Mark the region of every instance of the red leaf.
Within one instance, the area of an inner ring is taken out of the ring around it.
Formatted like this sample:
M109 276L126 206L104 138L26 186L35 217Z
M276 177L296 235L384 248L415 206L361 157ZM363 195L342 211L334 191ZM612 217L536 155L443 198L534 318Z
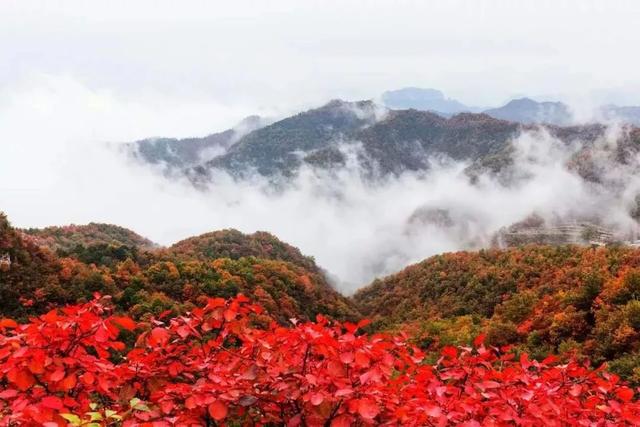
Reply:
M190 330L188 326L184 325L178 327L176 331L179 336L183 339L187 338L190 334Z
M618 389L615 393L618 398L624 402L628 402L632 400L634 396L634 394L633 390L627 387L623 386Z
M474 339L473 343L474 347L480 347L484 343L486 336L485 334L480 334Z
M360 328L363 328L370 324L371 322L371 320L367 319L362 319L364 320L360 320L357 325L359 329Z
M349 388L342 388L344 389L339 389L335 392L335 396L337 397L341 397L352 394L353 392L353 390Z
M165 414L170 414L174 407L174 403L170 400L165 400L160 403L160 407L162 411Z
M332 360L328 362L327 367L327 371L331 376L336 377L343 377L346 373L343 364L333 360Z
M13 319L3 318L1 319L0 320L0 327L3 328L17 328L18 326L17 321L16 323Z
M237 314L236 311L235 311L231 309L228 309L224 311L224 319L228 322L230 322L234 320Z
M29 363L28 367L31 372L35 374L40 374L44 373L44 359L39 357L33 357Z
M60 389L64 391L69 391L73 389L76 385L77 383L77 379L75 374L70 374L72 375L69 375L65 378L59 384Z
M343 414L333 419L331 423L331 427L351 427L352 425L352 417L346 414Z
M311 396L310 403L311 401L312 405L317 406L321 404L324 400L324 396L320 393L313 393Z
M428 404L424 406L424 411L428 416L433 417L439 417L442 413L441 409L439 406L433 405L428 405Z
M56 410L60 410L63 408L63 404L62 400L58 397L54 396L47 396L42 399L41 404L43 406L52 409Z
M156 317L159 319L163 319L170 315L172 312L172 310L170 309L162 312Z
M151 332L149 336L148 341L151 346L164 346L168 342L169 338L169 333L166 329L159 327L155 327Z
M223 401L217 400L208 406L208 411L211 417L218 421L225 419L227 415L228 411L227 405Z
M58 369L52 373L49 378L51 380L49 381L56 382L62 380L65 376L65 371L62 369Z
M11 389L7 389L0 392L0 399L9 399L14 397L18 394L17 390Z
M362 351L358 351L355 355L355 364L360 367L365 368L369 366L370 364L370 360L368 356L363 352Z
M88 372L85 372L80 378L82 382L86 385L90 385L94 383L95 379L95 377L92 373Z
M445 356L454 359L457 357L458 353L457 349L455 347L449 346L447 346L443 348L442 353Z
M6 376L22 391L26 391L35 384L35 379L31 373L26 370L22 369L17 371L10 371Z
M110 337L110 334L108 330L104 324L101 324L97 329L95 334L94 335L95 341L103 343L108 341Z
M379 413L379 409L375 402L367 398L362 398L358 403L358 412L360 416L368 420L374 419Z
M113 317L112 320L115 323L119 326L126 330L133 331L137 326L136 322L131 319L131 318L124 316L120 317Z
M342 363L348 364L352 363L354 359L354 355L353 352L344 352L340 354L340 359Z

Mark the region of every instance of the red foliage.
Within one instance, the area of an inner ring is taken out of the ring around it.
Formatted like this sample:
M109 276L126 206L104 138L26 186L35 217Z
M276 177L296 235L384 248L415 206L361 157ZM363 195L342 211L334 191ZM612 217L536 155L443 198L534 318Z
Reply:
M273 322L266 327L254 324L261 309L242 296L229 300L211 298L205 307L194 310L190 315L140 326L128 318L112 316L98 300L48 313L21 325L4 318L0 323L0 425L66 425L71 414L118 412L124 426L219 425L233 420L236 425L284 424L288 426L413 425L603 425L640 424L640 404L634 400L634 391L602 369L592 370L575 362L559 365L552 359L538 362L483 346L482 337L475 341L475 348L445 348L441 358L433 365L424 363L422 353L399 336L358 334L361 324L331 324L320 316L315 323L297 323L288 329ZM124 354L125 346L117 337L145 329L137 335L136 347Z

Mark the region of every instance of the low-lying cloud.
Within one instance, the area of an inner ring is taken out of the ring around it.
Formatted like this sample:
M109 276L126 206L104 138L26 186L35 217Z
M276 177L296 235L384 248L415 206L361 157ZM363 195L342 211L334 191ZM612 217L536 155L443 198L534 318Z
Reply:
M433 159L428 173L388 178L374 185L364 177L353 151L344 169L328 172L303 168L283 191L275 191L261 178L237 182L220 171L208 189L196 190L186 179L167 180L161 173L128 160L103 142L132 140L155 134L186 137L193 120L194 134L205 134L202 118L208 114L219 119L208 130L220 130L253 112L236 107L192 105L178 109L154 102L122 100L108 93L95 93L72 81L46 79L37 87L5 93L0 104L0 206L16 226L25 227L106 221L128 227L164 245L186 237L217 229L233 227L245 232L266 230L315 257L319 265L326 269L340 290L348 294L378 277L439 252L488 246L498 230L535 213L547 218L596 216L627 235L637 232L637 225L629 215L640 189L640 178L636 177L637 158L627 166L605 168L601 183L588 183L566 165L577 146L568 146L543 132L526 133L515 141L514 179L507 184L487 173L472 181L465 170L469 164ZM622 129L600 140L596 154L608 165L611 149Z

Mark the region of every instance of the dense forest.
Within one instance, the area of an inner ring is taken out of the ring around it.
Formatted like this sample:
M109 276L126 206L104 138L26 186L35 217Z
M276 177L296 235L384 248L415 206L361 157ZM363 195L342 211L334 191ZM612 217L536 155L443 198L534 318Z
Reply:
M627 247L537 246L441 254L374 282L347 298L334 289L313 259L265 231L248 235L235 230L214 231L163 248L128 230L103 224L23 230L12 227L5 215L0 215L0 425L125 425L331 425L464 425L562 424L577 421L600 425L638 424L640 413L633 388L640 380L640 250ZM558 398L566 402L561 408L554 404Z
M0 255L6 257L0 284L3 315L22 318L41 313L62 305L90 300L95 292L112 296L115 307L138 318L171 310L175 314L183 313L210 297L232 297L239 293L250 295L281 321L291 318L312 319L319 313L342 320L358 318L358 314L353 303L332 288L312 259L302 256L299 251L267 233L258 233L248 236L234 230L219 231L183 241L169 248L149 250L146 239L141 247L131 240L119 239L121 229L93 224L88 225L23 232L12 227L5 216L0 216ZM66 244L54 253L46 246L39 246L39 242L62 240ZM95 233L95 229L108 230L117 233ZM60 238L61 230L74 230Z
M486 332L488 343L498 346L511 344L535 357L543 357L548 354L574 354L580 357L587 357L596 365L609 360L611 368L629 379L640 382L640 316L640 250L628 247L527 246L519 248L452 253L435 256L391 276L378 280L355 295L354 300L364 316L371 318L377 328L385 329L410 324L423 348L435 348L452 344L467 344L482 331Z

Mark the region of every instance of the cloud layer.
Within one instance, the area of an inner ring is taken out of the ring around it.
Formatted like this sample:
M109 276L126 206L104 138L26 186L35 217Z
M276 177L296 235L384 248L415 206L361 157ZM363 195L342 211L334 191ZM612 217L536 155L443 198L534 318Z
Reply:
M535 212L548 216L597 215L626 233L637 227L628 214L640 187L636 171L638 158L627 167L605 167L604 184L587 183L564 165L577 147L565 145L542 132L523 134L516 142L516 180L507 186L486 175L472 184L464 171L466 164L435 160L427 175L408 174L373 185L362 179L357 161L329 174L304 168L286 191L274 192L260 179L237 183L223 175L216 176L215 185L203 192L180 180L169 181L152 170L128 162L104 142L127 141L155 134L179 135L195 128L203 135L202 117L213 117L209 131L223 128L253 111L201 104L185 105L178 109L157 100L123 99L104 91L93 91L71 79L43 77L23 87L2 94L0 106L0 206L17 226L27 227L95 221L115 223L130 228L164 245L186 237L217 229L232 227L247 232L266 230L315 257L318 263L327 270L341 290L348 294L378 276L395 272L410 263L444 251L487 246L496 231ZM620 130L615 130L600 142L595 153L606 165ZM446 216L445 221L432 221L433 214Z

